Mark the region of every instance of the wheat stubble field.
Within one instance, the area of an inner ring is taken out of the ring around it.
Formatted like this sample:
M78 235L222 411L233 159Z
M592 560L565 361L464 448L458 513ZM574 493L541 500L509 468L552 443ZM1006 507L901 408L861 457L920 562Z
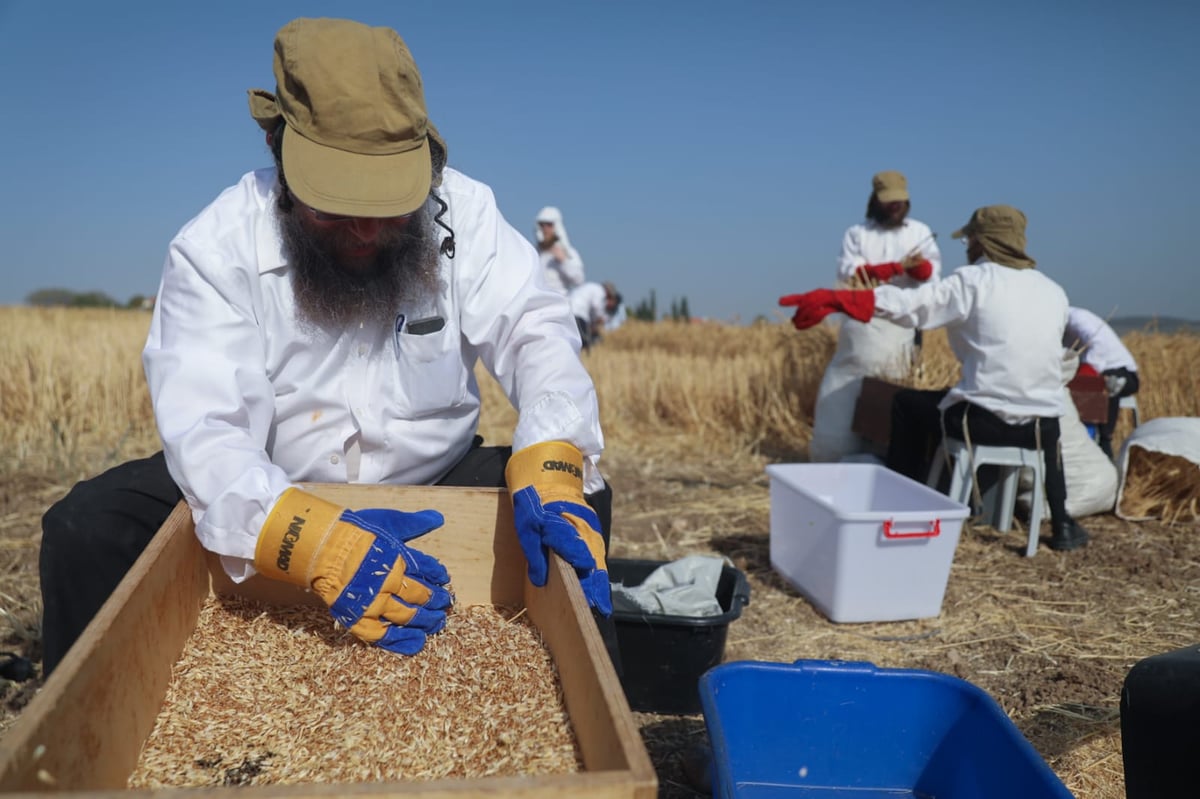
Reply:
M746 574L752 587L751 603L729 629L725 658L788 661L803 658L866 660L880 666L933 669L971 680L994 697L1077 797L1124 797L1118 711L1121 682L1135 661L1200 641L1195 603L1200 592L1200 546L1195 514L1174 509L1165 521L1128 523L1108 513L1083 520L1094 536L1086 550L1061 554L1042 548L1032 560L1021 557L1025 535L969 524L963 530L940 617L921 621L847 625L829 623L770 569L768 485L763 469L767 463L804 460L817 386L834 346L834 333L822 328L797 334L786 322L740 326L630 323L584 357L599 392L608 446L601 465L614 490L614 556L666 560L693 553L726 555ZM40 602L36 569L41 513L77 480L158 448L139 358L150 316L136 311L0 308L0 444L8 455L0 465L0 650L38 659ZM1143 418L1200 415L1200 336L1146 330L1124 336L1140 365L1143 383L1139 401ZM658 771L662 797L694 796L682 779L678 754L705 736L701 717L637 714L644 739ZM516 417L494 384L486 381L482 431L490 443L506 443ZM955 366L943 338L929 335L919 385L952 382ZM17 718L40 684L36 678L23 683L0 681L0 737Z

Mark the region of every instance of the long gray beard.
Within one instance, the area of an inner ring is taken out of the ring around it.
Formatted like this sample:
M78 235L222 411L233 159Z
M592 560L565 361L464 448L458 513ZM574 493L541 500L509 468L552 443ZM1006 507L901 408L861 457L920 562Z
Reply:
M390 329L399 308L405 305L419 305L441 291L439 252L432 228L434 202L429 200L404 229L383 231L373 266L356 272L341 268L331 243L339 234L352 235L335 228L330 231L328 239L305 228L296 208L279 214L279 231L290 264L298 319L303 326L327 330L363 326L382 325Z

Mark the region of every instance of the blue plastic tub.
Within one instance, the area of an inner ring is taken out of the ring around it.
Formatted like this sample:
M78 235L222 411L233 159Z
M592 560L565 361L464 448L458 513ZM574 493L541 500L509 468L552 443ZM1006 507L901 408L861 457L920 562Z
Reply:
M862 799L908 797L935 799L1072 799L1069 791L989 695L967 681L932 671L878 668L866 662L800 660L792 664L745 661L717 665L702 676L700 683L701 703L713 751L713 795L720 797L798 797Z

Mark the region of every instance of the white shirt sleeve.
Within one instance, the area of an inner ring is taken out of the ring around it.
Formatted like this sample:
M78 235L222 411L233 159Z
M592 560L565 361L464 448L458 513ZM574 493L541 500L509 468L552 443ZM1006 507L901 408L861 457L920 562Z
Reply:
M845 231L837 264L837 275L839 282L848 283L854 279L857 269L867 263L862 251L861 239L862 227L855 225Z
M206 268L206 249L183 233L170 246L143 359L157 422L169 469L192 509L201 543L218 554L252 560L259 530L278 496L292 484L286 473L268 458L266 447L274 415L274 390L265 367L265 344L253 307L254 286L247 284L244 271Z
M539 260L536 251L501 215L488 188L474 182L475 196L466 201L471 210L472 230L455 231L464 239L460 250L473 252L481 264L459 278L456 290L462 306L462 332L478 352L485 367L493 374L519 413L513 437L514 451L545 441L564 440L576 446L584 456L584 489L591 494L605 485L596 465L604 445L594 384L578 356L582 345L568 299L537 279Z
M565 287L569 292L584 283L585 275L584 263L576 250L568 245L565 249L567 258L561 262L560 270Z
M963 267L942 280L925 282L914 288L906 289L890 285L881 285L874 290L876 314L905 327L927 329L941 327L966 320L970 315L975 302L975 287L973 282L968 280L966 270L971 267Z

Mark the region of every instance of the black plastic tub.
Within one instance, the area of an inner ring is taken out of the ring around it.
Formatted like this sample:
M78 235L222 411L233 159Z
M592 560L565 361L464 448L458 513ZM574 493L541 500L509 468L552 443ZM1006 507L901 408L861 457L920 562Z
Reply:
M701 675L710 668L722 662L729 623L740 617L743 606L749 604L750 590L744 574L726 563L722 568L716 597L724 613L716 616L696 617L672 615L651 615L635 612L613 611L622 665L621 683L630 706L634 711L666 714L699 714L701 710L698 682ZM610 558L607 562L610 581L628 586L639 585L655 570L668 561Z
M1200 645L1190 646L1139 660L1129 671L1124 682L1119 707L1126 795L1128 799L1152 799L1197 795L1196 755L1200 746Z

